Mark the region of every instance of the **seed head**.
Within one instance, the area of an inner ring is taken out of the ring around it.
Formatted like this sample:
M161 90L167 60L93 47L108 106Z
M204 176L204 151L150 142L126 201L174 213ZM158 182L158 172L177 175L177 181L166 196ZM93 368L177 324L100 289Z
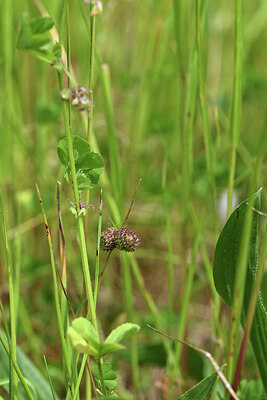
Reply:
M103 231L101 232L100 243L100 249L104 251L109 251L114 249L116 244L115 243L115 239L114 235L115 231L116 231L114 227L112 227L105 231Z
M91 100L89 96L89 90L82 86L79 86L75 88L65 88L61 91L60 96L61 96L61 100L70 102L74 107L78 109L78 111L90 111L90 110L93 105Z
M119 228L121 229L117 229L114 233L115 239L115 247L122 251L131 252L135 251L138 248L140 244L140 239L139 237L134 231L127 228Z

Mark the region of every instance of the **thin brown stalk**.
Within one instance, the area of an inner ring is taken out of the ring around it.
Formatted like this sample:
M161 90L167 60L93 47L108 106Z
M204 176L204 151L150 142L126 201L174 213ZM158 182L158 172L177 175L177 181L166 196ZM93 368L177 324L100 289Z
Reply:
M99 278L98 287L98 292L101 284L101 283L106 267L108 263L108 261L113 250L114 249L110 250L105 263L100 276Z
M174 337L164 333L149 325L147 325L149 328L165 337L192 348L197 351L204 355L209 361L217 373L219 377L223 384L234 400L240 400L237 396L230 384L221 370L219 366L210 353L196 346L184 341L185 340L178 339Z

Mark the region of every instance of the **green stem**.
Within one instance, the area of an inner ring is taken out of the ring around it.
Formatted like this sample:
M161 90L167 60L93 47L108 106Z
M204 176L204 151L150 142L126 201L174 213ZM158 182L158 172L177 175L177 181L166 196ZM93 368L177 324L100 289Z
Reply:
M16 349L16 309L15 304L16 298L15 300L14 285L14 275L13 271L12 258L7 235L7 231L6 220L4 212L2 195L0 195L0 209L2 225L2 229L4 238L8 276L9 282L9 293L10 315L10 320L11 342L11 356L10 360L14 360L16 362L17 358ZM15 368L11 368L10 391L10 398L16 400L18 399L18 380Z
M88 355L86 354L84 354L82 360L82 361L79 372L73 396L73 400L76 400L80 386L83 374L86 363L86 362Z
M102 370L101 363L99 360L97 364L98 368L100 381L102 389L104 396L106 396L107 395L104 381L103 374Z
M236 359L237 350L239 346L237 346L238 335L238 331L240 324L243 302L247 272L247 266L249 254L249 246L253 216L252 207L253 203L253 199L252 195L254 186L254 173L251 180L250 189L250 197L245 217L243 230L238 259L237 267L235 276L239 278L235 280L234 292L233 297L233 303L231 312L230 335L230 340L227 364L228 364L228 381L232 384L234 370L234 366Z
M100 240L101 236L102 220L102 214L103 213L99 212L98 226L97 245L96 263L95 268L95 277L94 296L94 302L96 308L98 290L99 275L100 269ZM102 210L103 203L102 200L102 191L101 189L100 196L99 209Z
M255 315L255 311L257 303L259 297L259 293L261 286L261 284L265 269L264 268L265 263L267 254L267 224L266 224L264 237L259 264L255 280L252 291L248 310L247 315L245 328L243 340L239 357L237 365L235 377L233 385L233 388L236 392L240 381L242 366L245 358L246 350L252 326ZM267 371L266 366L266 362L263 361L259 371ZM267 393L267 383L265 379L262 379L262 381ZM260 356L257 361L259 362Z
M129 266L128 259L125 253L121 253L122 268L123 274L123 280L124 298L125 306L127 314L127 320L133 323L134 319L133 300L132 281ZM138 399L140 398L140 380L138 362L138 356L136 343L136 339L131 338L131 358L132 374L135 393L135 398Z
M212 139L210 129L208 110L206 98L205 85L204 73L203 62L202 31L201 26L201 13L200 15L201 4L200 6L201 0L196 0L196 32L197 54L198 76L199 93L199 97L202 120L204 138L206 154L206 162L209 184L211 192L211 198L213 217L216 232L218 231L218 227L216 207L216 188L214 174L214 164L212 143Z
M90 62L89 75L89 84L90 98L93 104L93 93L94 73L94 64L95 44L95 16L91 16L90 19L91 22L90 27L91 27L90 32L90 57L89 64ZM89 143L93 130L93 112L94 108L92 106L88 114L87 139Z
M188 268L186 286L183 301L183 305L180 318L179 324L179 328L177 337L184 340L185 330L186 332L186 326L188 319L188 309L191 296L195 271L196 259L201 239L202 235L202 228L204 217L204 212L203 212L200 224L199 223L198 229L194 243L191 261ZM176 348L176 365L180 366L179 365L181 361L182 349L182 345L179 343L177 343Z
M97 330L97 322L93 296L89 265L86 246L85 238L85 234L82 216L78 214L80 214L80 202L76 171L74 157L72 138L70 130L68 114L67 105L64 101L63 104L63 114L65 129L66 136L68 148L69 159L72 181L72 185L74 196L77 215L77 221L78 239L80 247L82 262L84 278L85 280L86 292L89 305L89 312L94 326ZM59 73L58 75L59 81L59 85L61 91L63 88L63 80L62 73Z
M229 217L231 213L234 185L234 181L236 162L236 149L239 141L240 133L241 112L242 100L242 47L243 47L242 43L243 39L242 34L242 0L236 0L235 23L235 54L234 75L233 98L230 126L230 134L232 143L231 158L231 164L229 176L228 191L228 197L227 216Z
M10 354L8 345L5 340L0 330L0 340L7 354L10 359L18 377L24 389L28 399L33 400L35 400L34 399L26 382L23 375L20 370L16 361L13 356L12 358L12 351Z
M53 279L54 295L59 331L61 342L63 354L68 375L68 379L71 383L71 390L73 393L73 387L72 376L71 365L68 351L64 334L64 325L60 308L60 303L57 280L57 274L53 250L51 237L47 219L40 192L37 184L36 187L41 207L45 226L50 254L50 258L52 270Z

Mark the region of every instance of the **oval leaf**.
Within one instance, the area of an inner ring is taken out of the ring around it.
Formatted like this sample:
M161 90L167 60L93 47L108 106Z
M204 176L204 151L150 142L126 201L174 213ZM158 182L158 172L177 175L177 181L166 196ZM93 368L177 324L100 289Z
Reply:
M194 386L181 396L177 399L180 400L206 400L212 395L215 385L217 378L218 377L216 372L204 379Z
M140 327L138 325L130 323L126 323L119 326L113 330L112 331L105 341L105 343L110 343L115 344L120 342L126 338L134 333L138 332L140 329Z

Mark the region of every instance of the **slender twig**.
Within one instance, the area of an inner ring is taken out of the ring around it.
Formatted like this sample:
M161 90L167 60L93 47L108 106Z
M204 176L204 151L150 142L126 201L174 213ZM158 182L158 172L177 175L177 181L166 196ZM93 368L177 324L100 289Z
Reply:
M102 213L101 211L99 212L98 227L97 241L96 248L96 254L95 273L94 293L94 297L95 307L96 307L98 291L99 272L100 268L100 255L99 257L100 249L101 232L102 224ZM102 190L101 188L100 194L99 205L99 209L102 210L103 205Z
M106 259L106 261L102 270L101 274L99 278L98 285L98 292L101 284L101 283L106 267L111 254L113 250L114 249L110 250L108 255Z
M116 225L108 213L99 207L96 206L92 204L81 204L80 207L80 209L85 208L92 208L97 210L101 213L105 215L110 221L115 228L116 226Z
M60 253L62 269L62 276L64 277L66 273L66 263L65 244L65 239L63 226L62 219L60 203L60 193L61 183L59 182L57 182L57 203L58 217L59 223L60 243Z
M192 348L197 351L204 355L209 361L217 373L220 379L227 390L230 393L234 400L240 400L237 396L230 384L221 370L219 366L210 353L196 346L184 341L185 340L178 339L174 337L164 333L151 326L147 324L148 327L154 331L165 337Z
M267 214L260 211L253 207L252 206L252 210L259 214L260 215L266 218L267 218Z
M126 223L128 219L130 213L134 202L135 196L139 187L140 184L142 180L143 179L139 179L139 180L135 189L134 195L133 195L131 203L129 209L123 222L121 228L123 228L123 227Z
M45 355L43 357L46 369L49 382L52 395L53 399L54 400L56 400L56 396L53 386L49 371L48 366Z
M98 397L94 380L90 366L90 364L88 358L86 360L86 364L90 377L94 392L95 396Z
M61 286L63 292L67 301L72 314L73 318L75 318L75 314L71 304L70 300L68 296L62 280L60 274L58 267L57 269L57 273Z

